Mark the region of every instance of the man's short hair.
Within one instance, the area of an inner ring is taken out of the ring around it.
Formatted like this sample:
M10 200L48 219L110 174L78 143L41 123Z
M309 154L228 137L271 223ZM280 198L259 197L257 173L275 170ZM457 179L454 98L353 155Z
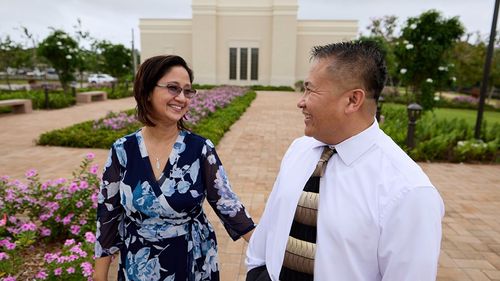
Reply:
M332 64L327 68L336 75L340 75L340 79L348 81L363 84L355 87L362 87L370 97L372 97L377 101L385 84L387 76L387 71L383 54L374 42L364 41L350 41L330 44L322 46L314 46L311 52L311 59L334 59Z

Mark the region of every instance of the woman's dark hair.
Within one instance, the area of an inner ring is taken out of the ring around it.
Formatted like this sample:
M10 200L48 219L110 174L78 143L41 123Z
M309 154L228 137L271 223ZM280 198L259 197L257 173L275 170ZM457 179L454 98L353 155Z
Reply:
M150 101L150 96L159 80L174 67L177 66L183 67L188 73L191 84L193 81L193 71L188 66L186 62L182 57L174 55L168 55L166 56L156 56L149 58L142 63L135 77L134 86L134 96L137 104L136 111L136 115L138 120L145 125L154 127L156 125L150 118L152 111L152 107ZM188 130L182 118L176 123L179 130Z

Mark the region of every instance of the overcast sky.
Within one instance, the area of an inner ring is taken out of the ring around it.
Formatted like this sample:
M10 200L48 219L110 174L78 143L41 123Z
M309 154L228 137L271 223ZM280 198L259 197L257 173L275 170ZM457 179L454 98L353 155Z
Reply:
M132 38L132 28L135 34L135 47L139 48L140 36L138 26L140 18L191 18L191 0L185 0L28 0L0 0L0 38L4 39L8 34L15 42L25 42L20 26L27 27L38 42L44 39L50 32L49 27L62 29L73 35L78 17L82 23L83 30L89 31L91 36L95 38L108 40L114 43L120 43L130 47ZM366 26L368 26L371 18L387 15L397 15L399 25L403 24L408 17L414 17L429 9L436 9L442 12L445 17L458 16L468 32L479 31L485 38L490 32L493 15L494 0L349 0L299 0L298 19L353 19L359 21L359 32L367 34ZM497 23L497 33L500 27Z

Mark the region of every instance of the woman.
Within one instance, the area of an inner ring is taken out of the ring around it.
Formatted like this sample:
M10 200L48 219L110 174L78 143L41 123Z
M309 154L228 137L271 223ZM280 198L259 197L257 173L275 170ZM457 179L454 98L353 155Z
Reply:
M136 132L119 139L112 146L104 171L99 196L97 219L95 280L106 280L112 255L120 250L118 280L219 280L216 237L213 229L202 209L203 202L206 197L231 237L235 240L242 236L248 241L255 225L243 206L231 189L222 165L211 142L187 130L183 122L190 100L197 93L192 87L193 73L180 56L156 56L145 61L137 73L134 86L134 94L137 104L137 117L145 126Z

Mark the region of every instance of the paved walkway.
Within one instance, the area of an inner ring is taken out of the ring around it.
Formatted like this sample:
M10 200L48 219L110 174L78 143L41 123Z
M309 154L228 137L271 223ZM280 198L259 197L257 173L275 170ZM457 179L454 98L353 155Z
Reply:
M482 165L420 163L440 192L445 200L446 212L443 228L444 232L438 277L439 281L458 280L500 280L500 166ZM291 141L303 133L302 115L294 106L299 94L293 93L269 92L259 92L257 98L248 110L223 138L217 147L218 152L224 164L233 187L256 220L259 219L279 168L280 160ZM102 117L107 111L127 109L135 106L132 98L93 103L60 110L48 111L36 111L32 114L0 116L0 175L7 174L20 179L28 168L36 168L44 179L70 176L72 171L76 168L89 149L75 149L55 147L38 147L32 142L40 133L90 119ZM222 281L243 281L245 276L244 255L246 244L243 240L232 242L207 204L206 208L218 234ZM92 149L96 154L96 162L103 165L108 151Z

